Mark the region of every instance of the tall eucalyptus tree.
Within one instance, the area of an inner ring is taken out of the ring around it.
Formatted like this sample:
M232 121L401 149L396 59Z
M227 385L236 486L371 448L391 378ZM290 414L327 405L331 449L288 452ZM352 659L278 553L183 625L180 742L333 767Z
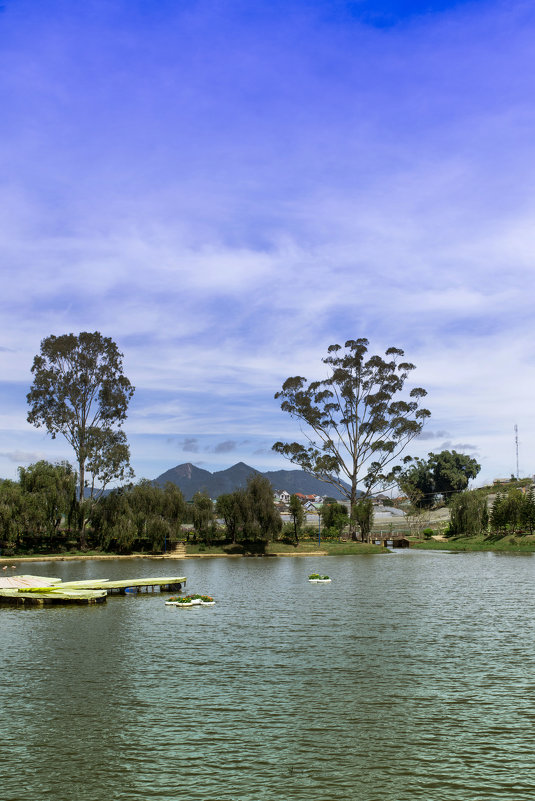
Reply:
M403 391L406 380L416 366L403 360L403 349L389 347L384 358L378 355L367 356L369 341L362 338L347 341L343 348L336 344L329 347L327 356L322 360L329 370L326 378L310 382L302 376L289 377L274 397L282 400L280 407L299 423L307 443L275 442L273 449L307 472L337 488L351 502L351 509L355 505L361 486L365 497L394 483L402 468L396 462L411 440L419 435L430 412L419 404L428 392L420 387L414 387L404 396Z
M84 498L86 464L89 460L92 474L105 475L108 481L116 475L120 477L127 468L129 455L124 440L117 432L125 420L129 402L135 389L123 373L122 356L113 340L96 332L82 332L77 336L71 333L59 336L52 335L42 340L39 354L35 356L32 368L33 383L27 397L29 406L28 421L37 427L44 427L54 439L60 433L74 449L79 473L79 501Z

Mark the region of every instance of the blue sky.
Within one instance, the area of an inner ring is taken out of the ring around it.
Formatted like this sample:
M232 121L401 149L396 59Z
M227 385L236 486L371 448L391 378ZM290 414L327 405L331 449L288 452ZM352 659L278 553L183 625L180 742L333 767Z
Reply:
M366 336L374 353L396 344L416 366L414 382L427 388L432 417L413 454L453 447L476 456L482 465L481 480L515 472L514 424L519 426L521 475L535 473L533 293L535 223L535 9L527 2L408 2L325 0L174 0L3 0L0 17L0 255L2 269L0 365L0 476L15 477L17 466L39 458L71 458L68 446L26 423L30 369L41 340L50 334L98 330L115 340L124 354L125 372L137 389L126 426L136 476L150 478L184 461L217 471L241 460L264 470L291 466L270 450L273 442L299 433L272 397L288 375L322 376L321 359L329 344Z

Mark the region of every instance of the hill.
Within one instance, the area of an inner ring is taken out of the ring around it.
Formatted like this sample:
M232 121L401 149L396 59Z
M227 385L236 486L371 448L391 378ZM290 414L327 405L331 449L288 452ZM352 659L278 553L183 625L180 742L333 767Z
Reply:
M158 486L164 486L168 481L178 486L181 490L186 500L190 500L197 491L205 492L214 499L223 494L232 492L237 489L245 487L247 480L252 474L259 474L268 478L274 490L286 490L291 494L297 492L307 494L328 495L335 498L343 497L334 487L300 470L284 470L261 472L243 462L239 462L230 468L212 473L188 463L179 465L163 473L152 482Z

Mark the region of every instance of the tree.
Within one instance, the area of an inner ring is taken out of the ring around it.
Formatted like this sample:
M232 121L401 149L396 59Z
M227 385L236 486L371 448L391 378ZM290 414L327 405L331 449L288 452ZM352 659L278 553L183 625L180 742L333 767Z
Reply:
M216 514L223 518L226 527L227 535L231 540L233 544L236 544L239 531L243 526L246 516L245 512L246 502L245 490L239 489L231 493L223 494L218 497L216 501Z
M98 544L105 548L127 552L135 547L154 552L162 551L170 537L178 535L185 512L185 503L180 489L168 482L163 489L155 485L150 480L142 479L137 484L115 490L92 504L91 513L91 521Z
M52 335L42 340L39 355L35 356L32 368L34 379L27 400L30 407L27 420L37 427L43 426L54 439L58 433L64 436L75 452L79 474L79 502L84 498L86 464L88 459L93 476L104 476L107 481L123 476L128 462L128 454L124 440L113 428L121 426L126 418L127 407L135 389L123 374L122 355L111 338L102 336L99 332L82 332L77 336L71 333L56 337Z
M204 541L209 541L213 529L214 517L214 511L212 499L206 493L197 491L193 497L193 521L196 534Z
M502 530L504 534L505 532L508 522L507 517L507 512L506 508L505 497L502 493L498 492L492 505L490 519L491 526L494 531L498 531Z
M267 478L258 473L248 478L246 490L248 512L244 529L244 538L248 543L253 542L264 548L268 541L274 537L282 529L282 521L280 515L275 506L272 486Z
M535 498L532 486L529 491L523 497L521 509L521 520L523 527L527 528L532 535L535 528Z
M436 493L441 494L446 501L455 493L464 491L468 486L469 480L475 478L480 471L481 467L475 459L465 454L445 450L438 454L429 454L430 464L432 470Z
M362 541L369 541L369 536L373 526L374 514L372 501L370 497L364 497L357 501L353 508L352 514L354 519L359 526L361 534Z
M91 499L100 497L109 483L114 480L124 483L133 480L134 472L130 465L130 452L125 433L121 430L117 431L108 428L100 429L93 427L89 433L88 442L88 456L86 464L86 470L90 475L91 479L89 485ZM98 492L95 485L97 481L99 485Z
M305 517L303 506L297 495L293 494L290 496L289 507L289 513L293 523L295 540L296 544L299 542L299 531L301 530Z
M469 480L476 477L481 468L477 461L470 456L452 451L445 450L437 454L429 453L427 461L423 459L407 460L410 466L401 473L398 479L398 485L414 505L421 508L431 508L440 494L447 504L454 495L467 489Z
M33 506L37 508L33 516L33 523L34 533L45 533L49 538L57 533L63 519L68 520L71 516L76 494L76 477L72 467L68 462L54 464L44 461L40 461L27 467L18 467L19 482L25 507L29 510Z
M473 491L466 491L456 494L452 499L450 505L450 521L448 531L449 536L461 536L472 537L477 536L486 530L488 525L487 496L482 493L475 490Z
M22 509L23 505L22 492L19 483L6 479L0 481L0 546L4 552L12 553L16 546L22 534Z
M331 503L324 503L320 511L323 526L325 530L333 536L341 536L342 533L348 522L348 511L345 505L333 500Z
M301 424L308 444L276 442L273 449L307 472L332 485L348 499L352 509L356 502L358 485L363 485L365 496L394 483L402 468L396 462L411 440L419 435L430 412L418 405L427 392L417 386L408 393L408 399L402 396L405 381L414 368L413 364L401 360L405 352L395 347L388 348L385 359L377 355L367 358L368 339L347 340L344 346L332 345L328 348L328 356L322 359L329 369L329 376L322 380L309 382L302 376L289 377L274 397L282 400L280 408Z
M402 491L407 497L411 505L415 510L420 509L429 509L434 505L436 497L435 485L432 471L427 461L420 459L416 459L412 462L410 467L405 469L400 475L398 479L398 485Z

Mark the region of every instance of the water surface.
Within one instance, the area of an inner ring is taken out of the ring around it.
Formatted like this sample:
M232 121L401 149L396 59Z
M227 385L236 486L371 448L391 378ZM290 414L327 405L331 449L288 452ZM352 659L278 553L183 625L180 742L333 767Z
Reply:
M401 552L388 556L309 558L101 561L30 564L23 571L69 579L97 576L115 578L176 574L188 576L188 590L215 595L216 608L178 609L164 606L165 594L112 597L97 607L0 609L0 660L2 680L0 783L2 801L20 801L27 796L58 801L136 801L140 799L210 801L308 800L411 801L520 801L534 798L535 652L534 594L535 558L530 555L463 554ZM308 572L327 572L334 579L330 585L307 584Z

